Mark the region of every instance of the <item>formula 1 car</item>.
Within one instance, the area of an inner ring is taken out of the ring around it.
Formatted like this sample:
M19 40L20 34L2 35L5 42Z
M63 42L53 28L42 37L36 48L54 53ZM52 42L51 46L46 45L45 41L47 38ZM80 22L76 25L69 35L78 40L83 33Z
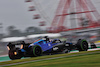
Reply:
M14 42L10 42L7 46L9 50L9 53L8 54L10 59L12 60L17 59L21 59L23 57L33 57L45 55L49 55L50 54L51 55L52 54L67 53L73 50L86 51L88 50L88 42L87 41L83 39L80 39L76 42L78 43L74 43L63 41L62 41L59 39L54 39L51 41L49 41L49 38L45 38L47 39L40 39L33 43L25 43L24 41ZM17 47L20 45L20 48Z

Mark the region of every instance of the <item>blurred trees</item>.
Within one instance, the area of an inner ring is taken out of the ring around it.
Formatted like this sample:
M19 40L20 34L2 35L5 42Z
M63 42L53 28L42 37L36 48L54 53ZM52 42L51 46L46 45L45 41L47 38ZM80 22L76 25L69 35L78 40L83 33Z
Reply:
M9 33L15 29L17 27L13 26L9 26L7 29Z
M27 29L25 30L28 35L33 34L41 34L46 32L40 29L41 28L33 27L27 27L29 28L25 28Z
M4 37L3 30L3 23L0 23L0 39Z
M7 29L8 32L8 36L18 36L22 35L21 31L16 29L16 27L14 26L9 26Z
M46 31L39 29L41 28L31 26L31 27L26 28L24 32L23 32L18 29L17 30L15 26L10 26L7 28L8 34L7 38L8 37L12 37L19 36L25 36L35 34L39 34L46 33Z

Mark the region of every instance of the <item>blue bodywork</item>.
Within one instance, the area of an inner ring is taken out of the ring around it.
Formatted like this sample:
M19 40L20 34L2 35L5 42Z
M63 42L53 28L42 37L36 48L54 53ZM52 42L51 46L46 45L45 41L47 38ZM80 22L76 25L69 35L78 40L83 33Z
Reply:
M40 39L42 40L36 41L38 42L33 43L30 45L29 44L29 48L31 46L38 45L40 46L43 52L48 50L49 51L54 47L52 46L59 44L57 43L61 43L59 42L52 43L55 41L59 41L59 39L56 39L52 41L51 42L47 41Z

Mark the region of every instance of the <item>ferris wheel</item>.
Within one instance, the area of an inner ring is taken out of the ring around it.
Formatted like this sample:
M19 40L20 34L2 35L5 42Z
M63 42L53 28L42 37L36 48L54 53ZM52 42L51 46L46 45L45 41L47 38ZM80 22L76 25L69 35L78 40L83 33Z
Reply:
M49 0L51 1L47 0L25 0L25 2L29 4L29 6L28 11L31 12L35 12L35 14L33 14L33 18L32 16L33 20L37 20L39 19L42 21L39 22L39 26L50 26L52 22L53 18L55 14L56 9L59 2L59 0Z
M100 16L98 10L100 10L98 6L100 6L99 4L99 0L93 1L95 0L25 0L25 2L29 3L29 10L27 11L36 12L33 16L32 18L35 20L41 19L40 23L39 21L39 26L49 26L48 30L50 31L48 32L58 32L63 31L76 30L86 28L91 28L100 26Z

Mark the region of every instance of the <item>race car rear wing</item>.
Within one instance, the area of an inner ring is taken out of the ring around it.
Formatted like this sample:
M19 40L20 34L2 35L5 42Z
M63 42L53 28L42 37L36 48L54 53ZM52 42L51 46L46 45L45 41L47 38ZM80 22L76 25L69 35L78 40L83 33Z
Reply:
M15 45L19 45L23 44L24 46L25 42L23 41L18 41L14 42L10 42L6 45L8 46Z

